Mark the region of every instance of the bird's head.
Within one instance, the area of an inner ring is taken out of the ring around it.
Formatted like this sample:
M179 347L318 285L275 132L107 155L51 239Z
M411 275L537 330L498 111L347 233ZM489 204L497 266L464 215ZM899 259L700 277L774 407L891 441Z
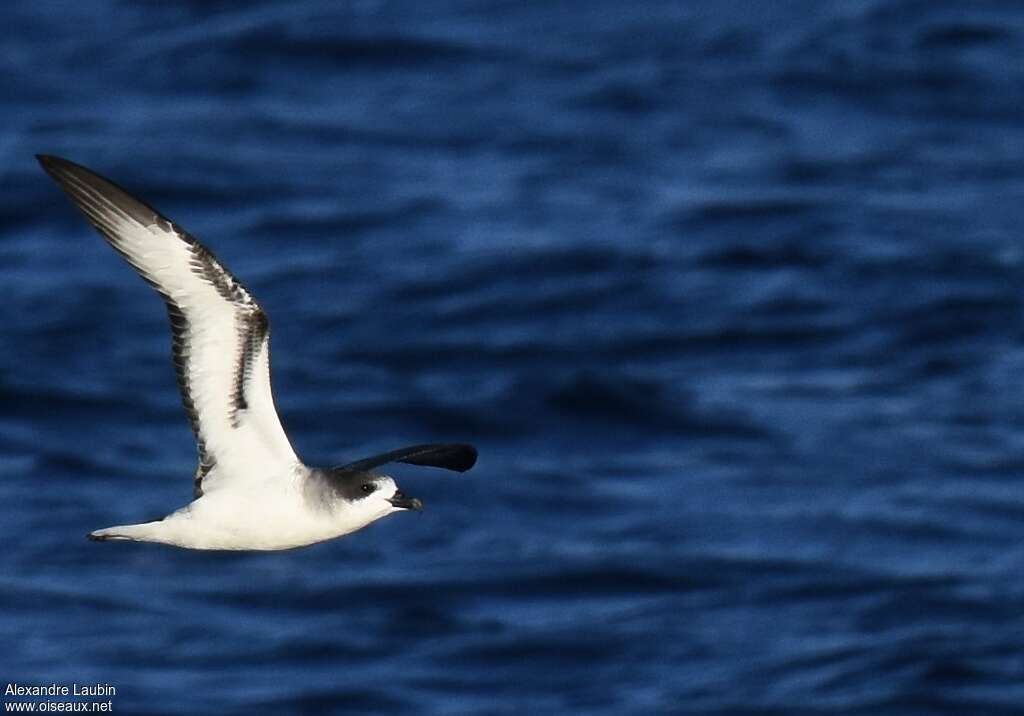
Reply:
M423 507L421 500L407 495L401 491L392 477L359 470L334 469L325 473L333 495L333 510L337 517L354 531L394 512L409 510L421 511Z

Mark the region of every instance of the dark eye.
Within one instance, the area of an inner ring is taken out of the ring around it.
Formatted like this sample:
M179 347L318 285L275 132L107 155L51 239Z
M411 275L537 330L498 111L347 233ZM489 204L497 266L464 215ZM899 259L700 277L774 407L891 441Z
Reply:
M368 494L373 492L376 490L376 486L372 483L363 483L361 487L362 492Z

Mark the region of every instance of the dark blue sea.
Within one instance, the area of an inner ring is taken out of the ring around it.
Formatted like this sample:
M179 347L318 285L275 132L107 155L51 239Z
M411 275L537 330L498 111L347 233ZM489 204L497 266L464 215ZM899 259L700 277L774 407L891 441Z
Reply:
M1009 2L797 0L788 2L327 2L19 1L0 7L0 684L113 685L116 714L543 714L890 715L1024 714L1024 6ZM413 442L474 442L480 463L465 476L408 466L392 473L427 505L423 515L399 514L338 541L281 553L197 553L154 545L88 543L88 530L156 518L189 502L196 452L176 389L163 304L85 223L32 158L38 151L69 157L125 184L205 242L249 287L271 316L276 400L297 451L309 464L334 465Z

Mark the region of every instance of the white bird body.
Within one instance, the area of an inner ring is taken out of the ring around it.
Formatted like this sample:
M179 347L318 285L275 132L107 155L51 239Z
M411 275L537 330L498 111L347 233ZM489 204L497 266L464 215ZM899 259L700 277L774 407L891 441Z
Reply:
M39 161L104 237L165 300L172 328L172 352L181 396L197 442L199 461L194 477L194 501L159 521L100 529L89 534L92 539L158 542L193 549L280 550L311 544L348 534L396 511L422 508L421 501L403 495L392 478L371 471L386 462L403 462L463 471L475 464L476 450L468 445L416 445L330 469L308 467L296 456L275 409L270 380L270 331L267 316L248 291L202 244L124 189L84 167L56 157L40 156Z
M402 509L381 501L364 507L344 504L326 505L321 509L311 509L311 502L302 494L303 485L310 477L300 473L307 468L299 467L292 482L272 478L254 485L245 493L228 490L211 491L161 520L146 523L113 527L94 531L92 537L102 539L126 539L157 542L193 549L234 550L282 550L308 545L349 534L390 513Z

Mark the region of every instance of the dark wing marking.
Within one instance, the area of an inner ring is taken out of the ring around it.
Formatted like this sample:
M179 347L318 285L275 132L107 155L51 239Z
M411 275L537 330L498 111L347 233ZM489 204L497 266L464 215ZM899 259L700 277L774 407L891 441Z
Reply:
M416 465L437 467L460 472L468 471L476 463L478 452L473 446L465 444L426 444L406 447L369 457L341 466L339 470L368 470L392 462L398 462Z

